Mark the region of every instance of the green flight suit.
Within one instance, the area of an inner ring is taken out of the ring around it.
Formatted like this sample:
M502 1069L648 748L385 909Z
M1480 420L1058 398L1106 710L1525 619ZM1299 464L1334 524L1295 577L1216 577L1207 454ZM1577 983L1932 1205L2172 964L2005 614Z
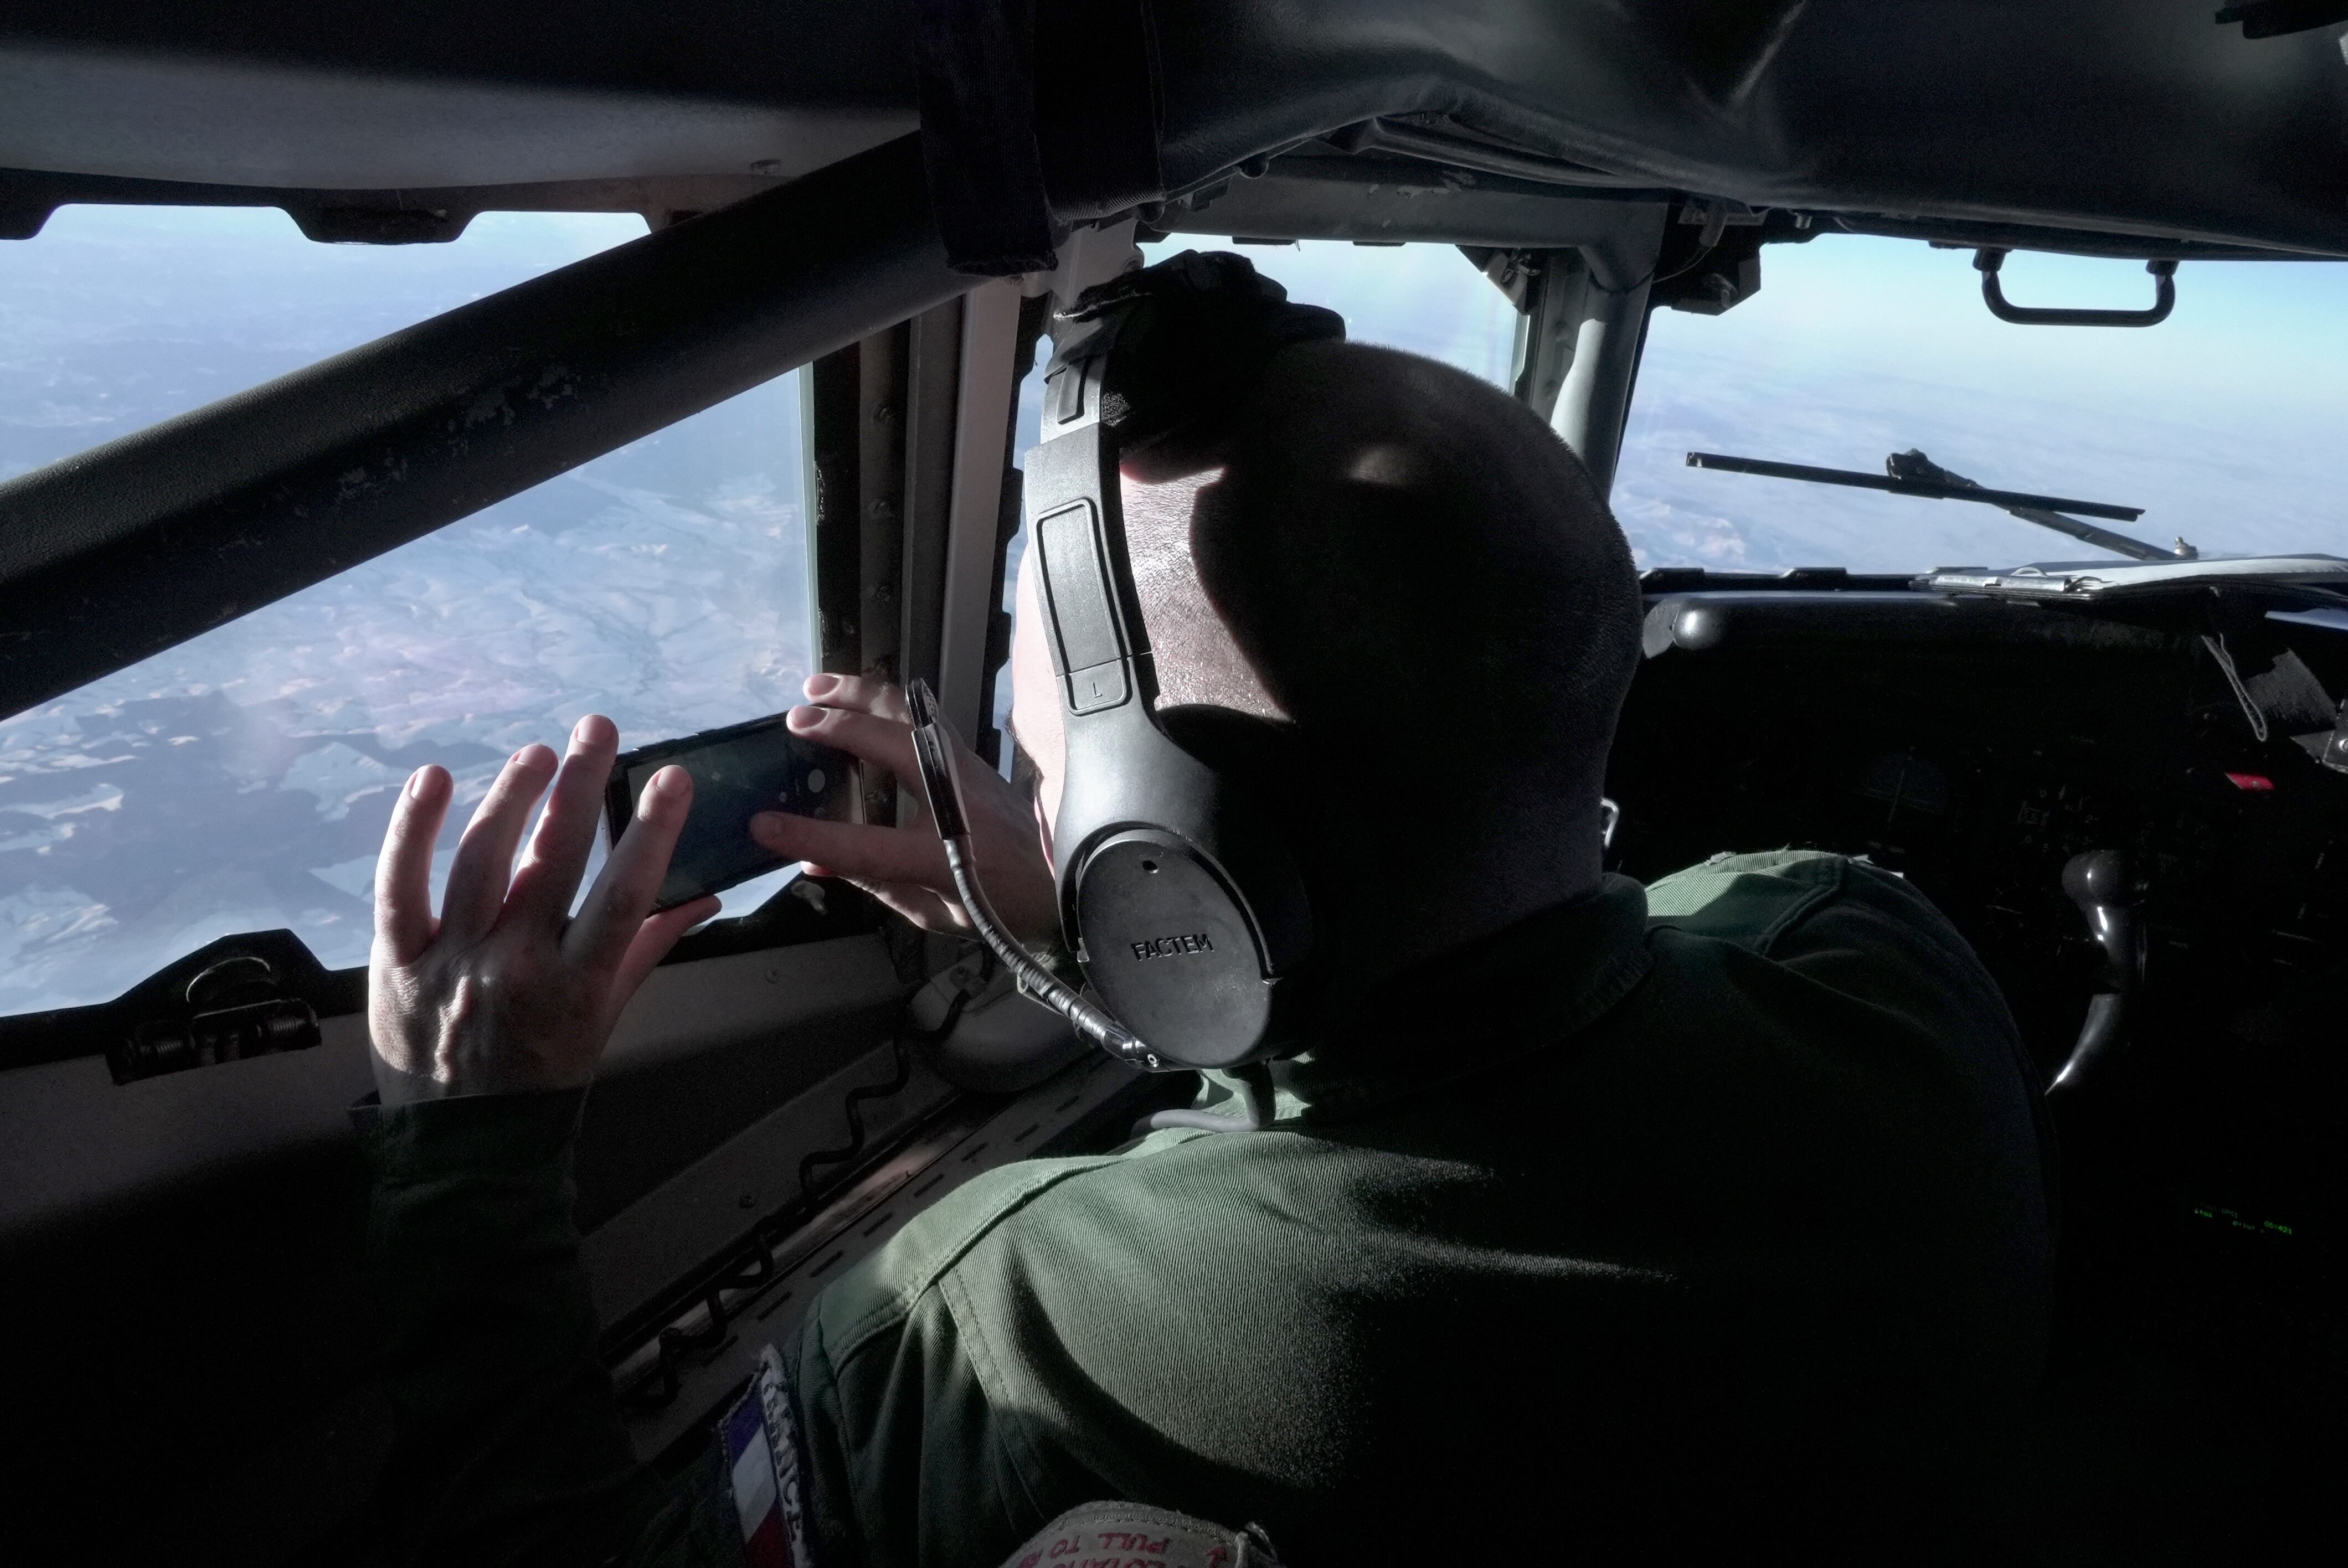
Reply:
M991 1172L947 1196L822 1295L780 1349L796 1400L820 1564L992 1564L1065 1508L1098 1497L1131 1498L1228 1523L1261 1522L1291 1564L1442 1560L1450 1547L1665 1555L1711 1541L1821 1555L1957 1542L1994 1506L1997 1471L2044 1357L2051 1236L2039 1088L1996 988L1946 919L1899 878L1838 856L1791 852L1720 858L1643 889L1623 878L1393 983L1281 1073L1281 1120L1262 1132L1161 1132L1119 1155L1032 1161ZM437 1470L399 1471L386 1491L417 1543L496 1542L487 1560L520 1561L552 1525L614 1542L635 1532L634 1561L716 1560L710 1494L662 1494L617 1450L574 1267L559 1263L562 1113L517 1103L450 1102L384 1113L373 1135L386 1169L513 1195L535 1181L538 1220L459 1251L428 1238L462 1219L404 1217L396 1184L376 1209L377 1259L387 1278L445 1276L394 1321L448 1321L393 1355L413 1432L437 1436ZM537 1120L531 1152L470 1176L391 1125L447 1115ZM469 1300L550 1341L537 1354L463 1342ZM492 1364L503 1394L449 1386Z

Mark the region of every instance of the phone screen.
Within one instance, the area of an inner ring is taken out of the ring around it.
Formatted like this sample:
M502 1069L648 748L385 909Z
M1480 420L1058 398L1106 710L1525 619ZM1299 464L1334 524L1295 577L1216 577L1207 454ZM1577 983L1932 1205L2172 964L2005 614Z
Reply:
M779 715L644 747L619 756L607 794L607 827L615 845L649 781L664 766L680 765L691 775L695 787L694 804L655 902L656 909L673 907L789 864L751 839L748 821L758 813L778 810L829 820L843 820L853 794L852 760L844 753L795 737Z

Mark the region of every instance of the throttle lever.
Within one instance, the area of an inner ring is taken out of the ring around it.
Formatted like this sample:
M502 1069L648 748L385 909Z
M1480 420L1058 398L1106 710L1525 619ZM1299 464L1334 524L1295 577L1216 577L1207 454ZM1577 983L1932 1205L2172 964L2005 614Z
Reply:
M2129 1022L2130 1002L2143 986L2147 942L2139 913L2144 888L2128 856L2116 850L2086 851L2069 859L2060 875L2064 892L2077 905L2104 956L2103 989L2090 999L2087 1014L2069 1057L2050 1082L2049 1091L2077 1091L2083 1080L2096 1075L2115 1053Z

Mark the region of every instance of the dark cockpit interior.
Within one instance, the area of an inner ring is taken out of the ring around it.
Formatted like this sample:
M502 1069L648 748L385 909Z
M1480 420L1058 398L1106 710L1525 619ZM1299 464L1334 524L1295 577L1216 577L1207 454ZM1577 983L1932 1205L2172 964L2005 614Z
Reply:
M339 5L16 2L0 20L0 240L34 257L83 209L279 209L310 242L447 254L503 213L631 214L649 231L103 441L0 462L0 715L77 714L99 785L110 756L73 694L154 661L792 372L805 470L803 542L777 543L807 608L804 668L930 682L947 722L1006 771L1019 764L998 704L1022 537L1017 456L1058 311L1145 253L1319 242L1457 249L1505 316L1512 357L1494 376L1613 483L1661 321L1751 315L1780 259L1856 236L1974 257L1982 333L2161 333L2206 263L2312 273L2348 259L2348 5L2325 0L1869 5L1857 0L1099 4ZM1647 881L1724 851L1807 846L1867 857L1930 895L1995 976L2045 1082L2062 1153L2056 1328L2015 1508L2040 1563L2248 1560L2319 1538L2348 1448L2348 1078L2332 1002L2348 984L2348 565L2340 518L2288 554L2168 544L2158 518L1899 453L1883 474L1786 475L1766 436L1739 435L1735 498L1802 481L1890 492L1878 504L2019 518L2042 553L1964 567L1641 559L1644 645L1609 769L1608 868ZM366 1194L346 1108L368 1088L364 958L323 954L310 931L214 929L106 989L0 1009L0 1225L11 1484L27 1560L363 1562L389 1429L359 1269ZM678 1461L816 1289L972 1175L1035 1153L1100 1151L1196 1086L1090 1053L977 945L922 932L847 883L802 876L688 936L624 1017L583 1127L576 1173L589 1279L638 1453ZM0 745L1 963L32 964L56 905L58 806ZM2107 261L2145 300L2082 323L2002 266L2046 255ZM400 774L447 737L421 723L337 753ZM141 843L165 862L219 830L192 805ZM858 779L863 820L899 822L911 797L878 773ZM362 780L335 797L376 833L389 804ZM2233 480L2256 509L2259 457Z

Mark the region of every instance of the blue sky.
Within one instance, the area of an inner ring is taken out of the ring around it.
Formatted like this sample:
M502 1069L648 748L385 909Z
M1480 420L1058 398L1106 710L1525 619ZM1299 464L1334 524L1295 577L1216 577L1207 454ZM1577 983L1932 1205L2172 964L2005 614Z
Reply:
M364 961L372 865L394 789L422 761L448 764L469 801L515 746L559 737L591 708L613 714L632 744L774 712L794 701L808 660L797 377L784 377L350 572L31 712L0 718L0 1014L102 1000L213 936L290 925L331 965ZM2018 329L1987 315L1967 253L1839 236L1766 252L1762 293L1718 319L1661 312L1653 321L1614 502L1641 559L1766 569L1814 563L1886 570L2076 558L2081 547L1992 511L1686 469L1684 452L1697 447L1868 470L1911 445L1982 482L2145 506L2147 536L2184 535L2208 550L2348 549L2335 469L2348 384L2348 267L2192 263L2180 270L2176 315L2151 332ZM85 449L642 233L640 220L592 215L484 215L453 245L390 248L312 245L277 211L67 208L33 241L0 243L0 478ZM1515 326L1508 302L1452 248L1310 245L1244 251L1296 296L1344 312L1353 337L1420 352L1505 383ZM2004 273L2017 301L2136 306L2150 297L2141 264L2018 256Z
M2348 263L2190 262L2180 269L2176 312L2157 329L2037 328L1999 323L1983 307L1971 254L1901 241L1832 236L1764 251L1762 292L1718 318L1663 310L1653 316L1612 500L1642 562L1766 569L1813 564L1885 571L2079 558L2084 547L1994 511L1686 468L1684 453L1699 448L1880 473L1887 454L1913 447L1980 483L2146 507L2143 533L2163 544L2179 533L2207 552L2348 551L2338 467L2340 412L2348 408ZM1409 349L1505 382L1514 322L1501 296L1449 247L1370 248L1313 243L1243 251L1296 297L1341 309L1354 338ZM2140 262L2020 253L2005 263L2006 292L2018 302L2142 307L2152 284Z
M1615 500L1625 526L1647 550L1705 556L1715 544L1750 567L1839 563L1884 569L2081 558L2083 548L1982 507L1880 497L1684 467L1692 446L1879 472L1884 455L1913 446L1978 482L2147 507L2137 532L2159 543L2181 535L2207 553L2348 552L2338 473L2340 411L2348 406L2348 264L2189 262L2179 270L2175 313L2155 329L2044 328L2006 324L1987 314L1970 253L1845 235L1765 251L1762 292L1718 319L1663 312L1654 319ZM2004 267L2007 295L2020 302L2142 307L2152 298L2141 262L2019 254Z

